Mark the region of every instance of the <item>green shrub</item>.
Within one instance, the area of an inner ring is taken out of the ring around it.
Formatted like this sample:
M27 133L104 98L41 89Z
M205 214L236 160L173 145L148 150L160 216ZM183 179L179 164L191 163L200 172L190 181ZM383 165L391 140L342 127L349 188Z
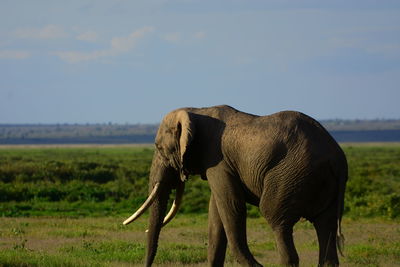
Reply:
M4 149L0 151L0 213L15 216L34 214L47 211L57 212L56 205L60 206L60 212L70 212L67 206L76 204L76 210L80 209L83 203L101 208L112 210L118 207L121 211L129 211L141 205L148 195L148 176L153 153L153 149L143 148L84 148L80 149ZM344 146L349 165L349 178L345 198L345 215L352 217L371 217L378 216L392 218L400 218L400 146L387 146L383 147L373 146ZM204 213L208 211L210 192L207 182L196 176L190 178L186 186L181 213ZM258 217L259 213L256 207L248 206L248 217ZM86 209L82 209L83 213L87 214Z
M399 201L400 191L400 146L388 147L362 147L344 147L349 165L349 180L347 184L345 202L345 208L346 214L355 217L365 217L382 216L392 218L396 218L400 217Z

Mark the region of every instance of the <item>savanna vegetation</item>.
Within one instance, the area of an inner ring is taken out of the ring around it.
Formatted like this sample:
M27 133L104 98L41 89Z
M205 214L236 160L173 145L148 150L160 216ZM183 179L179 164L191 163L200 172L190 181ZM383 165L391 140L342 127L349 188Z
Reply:
M144 256L146 217L126 227L121 222L128 216L146 199L148 193L147 180L154 148L150 147L62 148L0 148L0 258L0 266L119 266L130 263L142 265ZM400 259L400 144L352 145L343 145L349 164L349 180L347 185L343 231L346 237L346 257L341 260L348 266L396 266ZM207 217L209 190L206 182L197 177L192 177L186 186L183 205L176 219L162 231L160 251L155 262L164 266L187 264L202 266L206 263ZM260 218L256 208L249 206L249 243L256 257L263 263L269 262L276 263L276 252L272 234L264 219ZM312 226L307 222L301 222L295 231L295 241L302 261L306 266L315 264L317 257L317 240ZM228 261L232 265L232 258L228 257Z

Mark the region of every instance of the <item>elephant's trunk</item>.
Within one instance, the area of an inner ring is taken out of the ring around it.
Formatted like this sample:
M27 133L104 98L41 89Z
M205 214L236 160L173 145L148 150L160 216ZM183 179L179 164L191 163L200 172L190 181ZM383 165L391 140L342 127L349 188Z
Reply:
M164 226L167 224L174 218L178 211L182 202L182 200L184 189L184 182L179 182L176 189L176 195L174 201L170 210L164 219L163 222L162 226Z
M172 189L164 184L164 185L160 192L155 199L150 209L150 217L147 241L147 255L146 266L151 266L154 260L156 253L158 244L158 240L161 228L163 224L163 220L166 212L167 204L169 195Z

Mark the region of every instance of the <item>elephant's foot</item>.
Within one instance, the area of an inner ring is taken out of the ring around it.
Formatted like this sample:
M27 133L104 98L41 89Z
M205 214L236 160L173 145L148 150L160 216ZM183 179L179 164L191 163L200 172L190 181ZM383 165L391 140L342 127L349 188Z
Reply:
M254 258L251 254L247 257L236 256L237 261L241 266L256 267L263 267L263 265L262 265L254 259Z

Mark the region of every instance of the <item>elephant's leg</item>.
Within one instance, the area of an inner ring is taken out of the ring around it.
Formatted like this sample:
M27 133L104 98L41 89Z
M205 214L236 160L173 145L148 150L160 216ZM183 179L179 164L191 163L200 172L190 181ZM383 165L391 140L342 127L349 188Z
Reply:
M276 226L278 227L273 227L273 230L279 254L280 254L280 263L285 266L299 266L299 258L297 253L295 247L293 240L293 231L292 226Z
M331 215L323 213L314 220L313 223L317 233L319 245L319 266L338 266L339 264L336 245L337 221L336 216L331 211Z
M217 201L218 210L223 210L222 214L220 214L227 236L228 242L233 255L240 264L244 266L262 266L254 258L250 251L247 243L246 226L246 208L245 203L235 203L234 199L227 200Z
M242 188L238 181L237 177L232 177L226 174L222 174L218 172L214 173L208 170L207 175L213 196L228 240L229 247L236 260L243 266L262 266L254 258L250 251L247 243L246 226L246 218L247 212Z
M225 257L227 244L227 240L226 236L220 216L218 212L214 197L211 195L209 207L208 222L209 236L208 257L208 261L210 266L223 266Z
M290 208L287 208L286 203L291 203L287 199L283 199L267 188L263 193L260 200L260 212L266 219L272 228L274 233L277 247L280 257L280 264L287 266L299 266L299 258L293 240L293 226L299 219ZM290 196L285 197L289 198Z

